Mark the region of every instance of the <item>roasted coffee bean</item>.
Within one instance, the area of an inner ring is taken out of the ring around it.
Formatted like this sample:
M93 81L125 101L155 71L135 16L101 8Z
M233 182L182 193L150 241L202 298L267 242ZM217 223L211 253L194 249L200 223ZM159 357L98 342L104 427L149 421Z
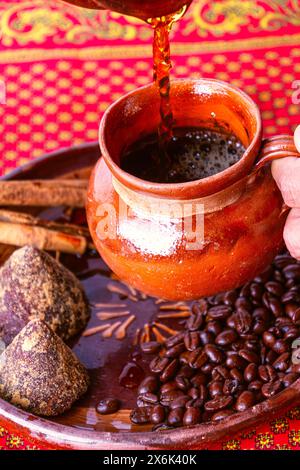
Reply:
M261 283L265 283L269 280L272 275L274 270L272 266L270 266L264 270L261 274L254 279L255 282Z
M222 327L221 323L217 320L212 320L208 322L206 326L206 330L210 333L211 333L215 336L216 336L222 331Z
M194 387L190 388L188 392L187 391L188 396L189 396L194 400L199 398L199 389L197 388Z
M283 273L286 279L295 279L300 280L300 265L298 264L290 264L283 269Z
M284 341L286 340L279 339L277 340L276 340L272 347L272 350L278 354L282 354L288 350L289 348L288 344Z
M273 350L269 350L266 355L265 359L265 363L267 364L271 364L272 365L275 360L276 360L278 356Z
M245 348L246 348L251 351L257 352L258 351L260 347L259 342L256 336L251 338L245 340Z
M289 326L284 328L283 327L284 334L284 338L282 338L286 341L294 340L294 339L298 338L299 334L299 331L297 327L293 326Z
M150 422L150 417L152 409L152 407L144 407L140 408L137 408L133 409L130 415L130 417L131 421L135 424L146 424Z
M262 296L264 292L264 288L262 284L260 283L252 283L250 287L250 295L256 300L261 300Z
M194 375L195 371L192 369L187 365L182 365L179 370L178 375L185 377L189 379Z
M264 365L260 366L259 365L258 371L259 377L265 382L267 382L275 380L277 378L277 374L274 368L270 365L262 366Z
M224 294L223 300L224 304L228 306L233 307L238 297L238 293L234 290L233 291L229 291Z
M174 358L178 357L181 353L185 351L185 347L184 343L180 343L170 348L165 352L164 356L170 358Z
M166 348L170 348L175 346L183 341L185 334L185 332L183 331L179 333L173 336L172 336L165 341L165 344Z
M185 412L183 418L183 422L184 426L190 426L195 425L201 422L201 413L199 409L200 408L193 407L189 407Z
M299 375L291 372L291 373L286 374L282 380L284 387L289 387L291 385L298 379Z
M269 281L269 282L265 284L265 288L267 289L269 293L279 298L283 295L284 291L283 285L278 282L274 281ZM276 277L280 278L281 276L281 275L277 270L278 276Z
M167 422L169 426L176 427L181 426L183 422L183 417L185 412L184 408L177 408L175 409L170 411L169 416L168 414Z
M158 424L162 423L165 419L165 409L164 407L160 405L157 405L152 408L150 415L150 420L152 424Z
M271 381L263 385L261 391L264 397L268 398L273 396L280 392L282 385L280 381L278 380L274 380L276 381Z
M163 394L172 390L177 390L177 385L175 381L176 380L173 380L166 383L162 384L160 390L161 394Z
M244 381L243 374L241 371L236 368L232 368L230 371L230 376L234 379L241 383Z
M226 379L222 390L225 396L226 395L234 395L239 389L240 382L238 380L234 379Z
M227 407L231 405L234 399L230 396L219 396L207 402L206 402L204 406L206 411L216 411L227 408Z
M168 358L162 358L158 356L151 361L149 368L150 367L151 372L156 373L160 373L167 367L170 362Z
M214 370L215 365L212 363L206 362L208 363L206 363L202 366L200 370L206 375L211 375L213 368Z
M211 417L212 421L217 422L221 421L226 418L234 414L234 411L232 410L222 410L213 414L212 419Z
M187 326L188 330L193 331L197 330L202 326L203 322L203 316L200 312L196 314L192 314L189 318L187 322Z
M227 346L234 342L237 338L237 333L232 329L226 329L223 331L216 337L215 342L218 346Z
M243 358L245 360L250 363L254 363L258 364L259 362L259 358L256 353L253 352L246 349L243 349L238 352L239 356Z
M159 342L155 341L149 341L151 342L146 342L141 344L141 349L143 353L148 354L155 354L159 352L161 348L161 344Z
M248 282L240 289L240 298L243 298L248 299L248 298L251 294L251 284L252 283Z
M99 414L104 415L112 414L117 412L120 408L121 404L119 400L114 398L108 398L106 399L102 399L97 405L96 410Z
M203 401L207 399L208 395L208 390L204 385L200 385L198 388L198 391L199 399Z
M189 358L189 366L194 369L200 369L206 362L208 358L207 354L203 351L198 349L190 353Z
M154 404L158 403L158 397L157 395L153 393L147 392L148 393L140 394L138 398L142 400L144 402L150 404Z
M191 382L193 385L194 386L199 388L201 385L205 385L207 382L207 377L204 373L198 372L195 376L191 378Z
M253 325L252 331L257 335L259 335L263 334L267 327L268 326L267 323L262 320L256 320Z
M209 308L207 313L208 319L223 320L230 316L230 315L232 312L231 308L225 305L219 305L217 306L216 306Z
M173 378L177 371L179 365L179 361L177 359L173 359L164 369L162 373L160 375L160 381L164 383L165 382L167 382Z
M242 334L246 334L251 331L252 322L252 318L250 314L247 310L240 308L233 316L233 321L235 330L241 335Z
M258 370L257 364L253 363L250 363L246 368L244 371L244 377L245 381L250 383L251 382L255 380L257 376Z
M179 361L181 365L185 365L188 366L190 351L187 350L182 353L181 353L179 357Z
M191 399L191 397L187 395L180 397L169 403L169 408L172 409L180 408L184 408Z
M214 342L214 334L208 331L201 331L199 335L200 339L201 342L203 346L210 344Z
M287 314L295 325L300 325L300 308L297 304L289 303L285 306L285 310Z
M255 380L251 382L250 382L248 386L248 390L250 390L254 392L258 392L257 391L261 390L263 383L263 382L259 380Z
M237 399L235 407L237 411L241 412L246 410L251 407L255 404L255 396L253 392L248 390L246 390L241 393Z
M183 392L179 390L171 390L167 392L162 393L160 399L160 403L165 406L169 406L169 405L171 402L176 400L185 396L184 392Z
M273 363L273 366L276 371L284 372L289 368L289 364L290 354L289 352L281 354Z
M208 388L210 396L213 398L217 396L223 395L223 382L219 381L214 381L209 384Z
M153 393L155 393L158 389L159 384L156 376L147 376L141 383L138 388L138 394Z
M197 349L200 345L200 336L198 331L190 331L186 333L184 337L184 342L185 348L189 351L193 351Z
M272 296L270 296L269 301L269 307L271 311L275 317L280 317L282 314L283 308L281 302L276 297Z
M201 299L197 301L197 302L193 304L191 309L193 314L197 316L200 312L203 316L204 315L207 313L208 307L208 303L205 299Z
M175 381L177 385L178 389L185 391L188 390L191 385L189 379L180 375L177 375L175 379Z
M246 366L247 362L241 357L240 357L238 353L234 352L231 354L227 356L226 363L227 367L231 368L244 369Z
M252 315L255 320L261 320L261 321L266 323L270 321L270 314L268 310L264 307L259 307L254 310Z
M224 355L223 353L217 346L209 344L211 345L205 345L204 350L205 352L210 361L214 363L215 364L220 364L222 363L224 359Z
M276 337L271 333L269 331L265 331L263 334L263 341L264 343L267 347L272 348L276 341Z
M300 303L300 294L297 292L290 289L289 291L284 294L281 298L282 303L286 304L287 303Z
M219 365L214 368L212 372L212 379L215 380L220 380L225 379L229 377L229 371L226 367L222 366Z
M251 301L249 300L245 297L240 297L236 300L235 305L235 307L237 310L241 309L247 311L252 311L253 309Z

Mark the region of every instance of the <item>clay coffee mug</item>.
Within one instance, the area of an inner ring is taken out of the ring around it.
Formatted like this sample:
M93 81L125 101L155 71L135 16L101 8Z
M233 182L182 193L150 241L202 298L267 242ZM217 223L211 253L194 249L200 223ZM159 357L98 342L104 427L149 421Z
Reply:
M290 156L299 156L290 135L277 136L262 142L262 125L259 109L249 96L240 90L224 82L210 79L195 80L177 80L172 83L171 101L177 127L198 127L221 130L234 134L243 144L246 150L238 162L225 170L212 176L196 181L174 184L152 183L133 176L120 169L120 160L126 148L143 137L156 131L160 122L159 97L156 87L152 85L135 90L118 100L106 111L100 126L100 144L102 155L93 172L90 181L87 206L87 217L93 240L100 254L110 267L120 278L148 294L171 300L184 299L193 299L238 287L252 279L270 263L283 244L283 229L287 215L287 210L270 171L270 160Z
M184 6L188 6L192 0L118 0L63 0L67 2L81 7L93 9L108 9L122 14L136 17L146 21L151 18L155 18L165 16L180 11Z

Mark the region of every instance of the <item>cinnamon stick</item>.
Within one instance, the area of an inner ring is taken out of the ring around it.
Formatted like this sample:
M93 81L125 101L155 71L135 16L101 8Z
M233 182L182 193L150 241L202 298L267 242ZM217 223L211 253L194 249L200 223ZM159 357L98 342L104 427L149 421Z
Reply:
M85 237L72 235L49 229L44 227L24 225L19 223L0 222L0 243L21 247L29 244L43 250L57 251L74 254L83 254L87 248L87 241Z
M14 206L18 205L29 206L46 206L53 207L63 205L75 207L84 207L85 205L88 182L84 179L65 180L61 179L57 180L40 180L0 181L0 206Z

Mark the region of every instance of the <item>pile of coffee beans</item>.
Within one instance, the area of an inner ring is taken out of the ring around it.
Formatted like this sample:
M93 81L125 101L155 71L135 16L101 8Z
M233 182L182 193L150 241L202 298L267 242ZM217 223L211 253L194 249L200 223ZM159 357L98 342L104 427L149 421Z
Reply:
M156 429L193 425L210 421L217 422L235 413L245 411L254 405L275 395L290 385L300 377L300 361L294 361L293 347L300 336L300 263L287 254L282 254L277 256L272 265L259 276L242 288L197 301L192 307L192 312L183 331L168 339L161 345L155 342L148 343L143 346L143 352L153 355L149 367L151 373L143 380L138 389L137 408L131 412L131 421L136 424L152 423Z

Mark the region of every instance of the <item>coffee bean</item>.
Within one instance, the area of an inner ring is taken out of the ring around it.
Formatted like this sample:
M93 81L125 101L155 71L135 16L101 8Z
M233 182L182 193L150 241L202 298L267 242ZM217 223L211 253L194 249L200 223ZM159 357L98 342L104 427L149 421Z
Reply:
M177 371L179 364L179 363L177 359L173 359L164 369L162 373L160 375L160 381L164 383L164 382L168 382L169 380L173 378Z
M275 380L277 378L277 374L275 370L272 366L268 365L264 366L259 366L258 370L259 376L264 382L267 382Z
M226 306L233 307L238 297L238 293L234 290L233 291L229 291L225 293L223 297L223 301Z
M165 418L165 409L164 407L160 405L155 405L157 406L154 406L150 414L150 420L152 424L159 424L163 422Z
M241 309L245 311L252 311L253 308L252 305L251 301L249 300L245 297L241 296L242 297L239 297L235 303L235 307L237 310Z
M234 352L227 357L226 362L227 367L231 368L244 369L246 366L246 361L236 353Z
M233 395L238 391L240 383L238 380L234 379L226 379L222 390L225 396L226 395Z
M96 410L99 414L104 415L112 414L117 412L120 408L121 404L119 400L114 398L108 398L106 399L102 399L97 405Z
M131 421L135 424L146 424L150 422L150 417L152 409L152 407L144 407L140 408L137 408L133 409L130 415L130 417Z
M276 339L274 335L268 331L265 331L263 334L263 339L264 343L267 347L272 348L276 341Z
M216 337L215 342L218 346L227 346L232 343L236 340L237 336L236 332L232 329L226 329Z
M179 333L173 336L172 336L165 341L165 344L166 348L170 348L175 346L183 341L185 334L185 332L183 331Z
M208 331L201 331L199 335L200 339L201 342L203 346L214 342L214 334Z
M178 375L185 377L189 379L194 375L194 370L192 369L187 365L182 365L179 370Z
M283 340L279 339L273 344L272 349L272 350L278 354L282 354L287 351L289 347L288 346L286 342Z
M217 396L223 395L223 382L219 381L214 381L209 384L208 388L210 396L213 398Z
M167 382L161 385L160 390L161 394L163 394L172 390L177 390L177 385L175 381L176 380L172 380L172 381Z
M230 416L234 414L234 411L232 410L222 410L220 411L219 411L214 414L213 415L211 419L213 420L211 421L217 422L221 421Z
M158 385L158 380L156 376L147 376L141 383L138 388L138 394L144 394L150 392L150 393L154 393L157 391L159 384Z
M187 326L188 330L193 331L197 330L202 326L203 322L203 317L202 313L197 313L196 315L194 314L191 315L187 322Z
M282 385L280 381L279 380L275 380L267 383L263 385L261 390L264 397L268 398L273 396L280 392Z
M178 389L185 391L188 390L191 385L189 379L188 379L185 377L178 375L177 375L175 379L175 381L177 385Z
M249 312L244 309L240 309L233 315L233 319L234 327L238 334L247 334L251 329L252 322L252 318Z
M240 383L242 383L244 380L242 372L236 368L232 368L230 371L230 376L234 379L238 381Z
M206 411L217 411L226 408L232 404L233 400L234 399L230 396L219 396L207 402L206 402L204 406Z
M254 363L250 363L246 368L244 371L244 378L246 382L252 382L256 379L258 371L258 368L256 364Z
M241 412L246 410L251 407L255 404L255 396L253 392L248 390L246 390L241 393L236 402L235 409L236 407L236 410Z
M185 347L184 343L180 343L166 350L164 356L168 358L175 358L185 351Z
M249 390L255 392L261 390L263 383L263 382L259 380L255 380L250 383L249 382L248 389Z
M171 390L167 392L162 393L160 399L160 403L165 406L169 406L170 403L176 400L185 396L184 392L183 392L179 390Z
M300 280L300 265L298 264L290 264L283 269L283 273L286 278L287 279L291 279L289 278Z
M215 380L220 380L225 379L229 377L229 371L226 367L222 366L219 365L214 368L212 372L212 379Z
M213 307L212 307L208 309L207 316L209 319L222 320L227 319L225 318L229 317L232 312L231 308L225 305L220 305Z
M203 351L198 349L190 353L189 358L189 366L194 369L199 369L204 365L207 360L207 354Z
M207 382L207 378L205 374L200 372L198 372L195 376L191 378L191 382L193 385L194 386L199 388L200 385L205 385Z
M264 290L264 288L262 284L258 283L252 283L250 287L250 295L256 300L261 300Z
M157 395L149 392L144 394L139 395L139 398L144 402L150 404L154 404L158 403L158 399Z
M167 419L168 426L169 425L173 427L177 427L181 425L182 425L183 419L184 414L185 412L183 408L177 408L175 409L170 411L170 412Z
M224 355L223 353L217 346L209 344L204 347L204 350L209 360L216 364L220 364L222 363L224 359Z
M253 352L246 349L241 349L238 353L240 357L241 357L248 362L258 364L259 362L259 358L256 353Z
M200 336L198 331L190 331L186 333L184 337L184 342L185 348L189 351L193 351L197 349L200 345Z
M286 374L282 380L284 387L289 387L291 385L298 379L299 375L291 372L291 373Z
M211 333L215 336L217 336L222 331L222 327L221 323L217 320L211 320L213 321L209 321L206 326L206 330L210 333Z
M160 374L168 365L169 363L170 362L168 358L162 358L158 356L151 361L149 368L150 367L151 372Z
M281 354L273 363L273 366L276 371L280 371L283 372L287 370L289 366L290 353L289 352Z
M201 413L199 409L200 408L190 407L185 411L183 418L183 424L186 426L190 426L195 425L201 422Z
M191 397L187 395L183 395L185 396L182 396L169 403L169 407L171 410L174 409L178 408L182 408L186 407L187 403L191 400Z
M189 396L194 400L199 398L199 392L198 388L192 387L192 389L191 387L187 393L188 395Z
M206 363L202 366L200 370L206 375L211 375L212 372L215 366L213 363L208 363L208 362Z
M161 344L159 342L155 341L149 341L151 342L146 342L141 344L141 349L143 353L148 354L155 354L159 352L161 348Z

